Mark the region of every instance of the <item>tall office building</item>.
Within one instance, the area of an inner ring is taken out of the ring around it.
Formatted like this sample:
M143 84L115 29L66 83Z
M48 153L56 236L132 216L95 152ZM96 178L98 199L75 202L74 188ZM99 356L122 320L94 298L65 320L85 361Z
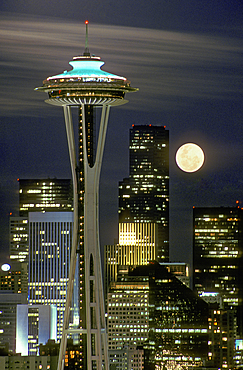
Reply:
M9 224L10 236L10 246L9 250L10 254L10 259L14 261L25 262L29 261L28 260L28 253L29 247L28 242L29 244L28 236L29 238L29 232L28 217L18 217L10 216Z
M55 211L72 211L72 203L73 199L72 190L72 184L70 179L63 179L49 178L47 179L18 179L19 185L19 215L22 217L28 217L28 212Z
M217 292L221 294L224 307L237 311L237 323L238 335L243 336L242 314L243 298L243 284L242 280L243 258L243 242L242 238L243 224L243 211L237 207L218 207L214 208L193 208L193 215L194 236L193 243L193 286L195 291L199 294L207 292Z
M105 276L105 289L107 293L111 281L116 281L118 272L119 266L126 266L145 265L156 259L156 255L157 225L154 223L119 223L119 243L114 245L106 245L105 248L104 268Z
M73 224L73 212L30 212L29 215L29 298L29 304L55 305L57 308L57 340L60 340L62 333L63 320L66 298L66 291L68 282L70 261ZM77 301L78 288L75 284L76 289L74 289L76 293L75 307L72 308L72 323L77 325L79 320Z
M155 262L147 265L124 269L118 277L117 281L110 284L107 302L108 310L108 342L109 350L121 350L132 345L143 346L145 353L145 369L153 365L159 369L168 368L187 368L191 365L198 366L207 360L208 338L208 305L181 282L163 266Z
M134 125L130 131L130 137L129 152L130 156L129 173L129 178L125 178L119 184L119 223L152 223L156 225L156 248L155 253L156 259L160 262L164 262L169 260L169 131L165 129L165 126L139 125Z
M28 260L29 242L29 233L28 212L57 212L72 211L73 206L72 201L73 197L72 192L72 184L70 179L64 179L48 178L46 179L18 179L19 187L19 217L11 216L9 225L10 233L10 259L22 262Z

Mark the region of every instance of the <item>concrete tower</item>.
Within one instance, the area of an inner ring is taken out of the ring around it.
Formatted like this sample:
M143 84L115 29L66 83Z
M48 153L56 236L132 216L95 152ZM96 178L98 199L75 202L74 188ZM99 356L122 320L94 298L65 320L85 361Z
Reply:
M69 63L73 69L54 76L49 77L43 82L43 86L36 89L48 93L48 103L63 107L66 127L73 182L74 214L74 227L69 282L66 298L67 302L64 318L63 334L60 349L58 370L63 369L67 335L73 333L69 328L69 315L71 303L77 253L79 254L80 264L80 327L78 331L81 335L81 351L83 355L82 369L101 369L103 364L106 370L108 370L108 356L106 334L104 302L99 241L98 212L98 200L99 180L110 107L123 104L127 102L124 98L126 92L132 92L138 90L131 87L127 79L104 71L99 68L104 64L99 57L91 56L88 47L88 21L86 21L86 37L84 54L73 58ZM71 107L79 107L79 157L77 162L76 156ZM98 125L99 131L95 136L95 108L101 108L101 117Z

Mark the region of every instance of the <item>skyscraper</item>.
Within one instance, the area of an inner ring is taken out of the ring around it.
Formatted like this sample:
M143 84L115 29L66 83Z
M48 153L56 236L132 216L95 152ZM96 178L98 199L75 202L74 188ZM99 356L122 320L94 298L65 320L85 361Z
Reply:
M237 318L238 334L242 336L243 332L242 319L243 291L242 273L243 265L243 242L242 238L243 226L243 211L237 207L217 207L213 208L193 208L193 225L194 229L193 250L193 288L199 294L207 292L216 292L221 293L224 307L237 311Z
M119 223L154 223L156 227L154 234L156 234L155 256L157 261L164 262L169 260L169 131L165 129L165 126L139 125L134 125L130 131L130 135L129 152L130 156L129 171L129 178L125 178L119 184Z
M106 331L104 302L101 269L99 238L99 226L98 221L99 217L98 206L99 180L110 107L116 105L125 104L125 93L138 90L131 87L129 82L126 78L103 71L101 67L104 63L100 58L90 54L88 46L88 21L86 21L86 31L85 50L83 55L74 57L70 64L74 69L49 77L43 81L43 86L36 89L48 93L48 103L63 106L68 141L73 183L74 215L74 231L71 260L69 282L67 293L67 302L64 319L64 332L60 348L59 369L63 368L66 343L69 326L69 309L71 304L77 251L79 252L80 264L79 268L80 274L80 331L81 337L82 367L90 369L96 368L101 370L103 357L106 369L108 369L108 357L107 344L105 335ZM77 164L71 106L79 107L79 160ZM95 125L94 116L95 108L102 108L98 136L95 135Z
M28 260L29 250L29 227L28 216L29 212L62 212L67 211L71 212L73 208L72 184L70 179L65 179L48 178L44 179L18 179L19 187L19 216L10 216L10 259L22 262Z
M29 242L29 231L28 216L24 217L18 217L10 216L9 222L10 238L10 246L9 250L10 254L10 259L14 261L25 262L29 261L28 260Z
M73 212L29 212L29 296L28 303L36 305L55 305L57 309L57 340L60 341L62 333L64 312L66 299L66 291L68 282L70 262L73 224ZM78 317L77 296L76 294L75 306L72 310L73 324L78 325L79 315Z
M70 179L64 179L49 178L45 179L18 179L19 185L19 214L22 218L28 216L28 212L54 211L72 211L73 194L72 193L72 184Z
M156 262L150 264L124 270L118 277L117 281L111 283L108 295L108 345L111 350L120 350L125 346L135 345L142 346L147 354L145 358L145 369L152 365L157 365L157 369L170 368L186 368L190 365L198 366L207 359L208 331L208 305L180 281L163 266Z

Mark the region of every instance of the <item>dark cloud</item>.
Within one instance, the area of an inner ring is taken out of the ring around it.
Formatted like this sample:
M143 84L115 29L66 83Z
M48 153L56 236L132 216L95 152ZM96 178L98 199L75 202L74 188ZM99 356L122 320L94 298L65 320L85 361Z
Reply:
M140 90L139 94L129 97L132 101L131 109L140 110L142 104L145 110L155 110L159 105L161 109L171 109L184 104L188 106L191 98L202 99L202 98L215 99L225 98L230 99L238 99L243 90L242 83L242 69L240 69L243 46L239 40L226 37L202 35L180 32L174 32L115 26L101 26L93 23L90 27L89 43L91 51L104 57L107 61L105 68L115 73L119 73L131 79L133 85L139 86ZM67 63L75 55L83 52L84 38L84 26L82 39L80 25L74 22L70 23L62 20L39 19L35 20L31 18L19 19L4 17L1 23L0 36L3 54L0 73L1 83L1 115L25 114L29 111L39 110L41 97L39 93L33 93L34 84L41 85L42 80L49 75L55 74L71 67Z
M36 15L48 17L59 17L73 21L82 22L87 18L93 23L139 27L158 29L179 30L199 30L215 32L215 29L220 29L228 32L232 27L242 26L242 20L243 8L241 0L228 1L224 0L206 0L202 1L188 0L161 0L163 1L153 0L148 1L142 0L121 0L117 1L107 0L69 0L68 2L64 0L59 0L58 2L46 0L39 1L33 0L2 0L0 4L0 10L7 12L14 12L31 15Z
M171 189L171 235L172 257L189 259L190 254L192 205L233 205L236 199L242 196L242 151L243 141L242 120L243 116L242 93L242 58L243 46L238 22L227 24L229 32L220 31L220 21L209 34L212 23L203 29L208 32L196 32L182 27L170 27L166 31L162 26L148 29L146 22L141 22L141 12L154 13L160 3L160 13L168 9L167 2L140 2L142 8L138 12L139 22L132 23L123 18L115 25L113 20L101 25L95 16L89 27L89 44L91 53L101 56L107 62L103 69L130 78L132 86L139 87L139 92L126 95L130 103L122 107L111 109L101 180L101 216L102 224L101 237L102 243L113 243L117 230L117 183L128 175L128 130L131 124L165 124L170 131ZM75 55L84 53L84 26L75 18L71 21L69 17L71 10L60 1L60 9L67 11L67 20L59 19L60 12L55 13L56 18L2 14L0 18L0 36L2 51L0 62L0 152L1 156L0 193L2 209L1 227L6 229L8 210L15 209L17 201L16 177L70 177L69 163L62 110L44 103L45 94L33 91L35 87L42 85L42 80L69 68L68 62ZM177 169L174 158L177 148L185 142L195 142L204 149L206 156L205 166L197 173L188 175ZM7 1L3 10L16 4L16 10L30 12L34 5L38 8L40 3L32 2ZM108 13L114 12L113 2L90 1L90 7L95 5L103 17L101 23L105 20L105 6L109 5ZM174 21L188 17L188 23L193 14L187 5L185 9L179 9ZM211 20L215 18L210 4L209 10ZM87 7L85 3L82 9L82 17ZM51 15L56 5L50 5ZM1 248L6 248L6 237ZM198 2L197 8L203 7ZM223 20L225 13L220 13ZM200 17L194 13L195 19Z

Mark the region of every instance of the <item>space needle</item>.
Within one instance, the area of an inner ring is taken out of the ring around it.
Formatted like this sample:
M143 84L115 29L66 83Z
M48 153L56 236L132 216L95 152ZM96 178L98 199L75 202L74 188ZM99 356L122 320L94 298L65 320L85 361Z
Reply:
M124 77L112 74L101 69L104 63L100 58L90 54L88 44L88 21L86 21L86 30L85 49L83 55L74 57L69 63L73 69L50 77L43 81L43 86L35 89L48 93L47 103L63 107L72 175L73 191L74 223L69 278L66 296L66 302L63 325L63 329L59 355L58 370L63 370L67 340L68 335L80 334L81 349L83 362L81 368L89 370L109 370L105 315L99 236L99 181L110 107L128 103L124 98L126 93L138 91L138 88L132 88L129 81ZM80 283L79 291L80 311L79 328L70 328L70 313L72 304L75 270L78 255L79 261L79 268ZM76 153L72 111L74 107L78 108L79 136L78 159ZM97 108L101 108L99 123L95 117Z

